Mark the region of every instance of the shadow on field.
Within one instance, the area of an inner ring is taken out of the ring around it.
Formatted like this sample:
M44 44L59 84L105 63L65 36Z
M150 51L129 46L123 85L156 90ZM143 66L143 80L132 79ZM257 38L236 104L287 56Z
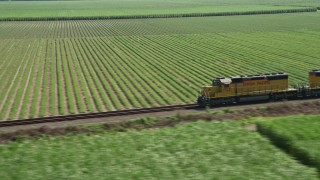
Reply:
M286 153L303 164L310 167L315 168L318 170L318 175L320 178L320 162L315 159L309 155L309 153L302 149L294 145L290 140L274 131L273 129L269 127L269 128L257 123L257 132L258 132L265 137L270 140L272 144L282 150Z

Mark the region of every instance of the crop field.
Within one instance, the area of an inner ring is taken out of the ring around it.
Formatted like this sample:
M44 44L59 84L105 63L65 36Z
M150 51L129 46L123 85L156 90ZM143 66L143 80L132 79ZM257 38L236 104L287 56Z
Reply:
M0 22L0 119L4 120L90 112L104 111L175 104L194 103L200 86L210 83L215 76L227 76L285 71L290 74L291 84L307 80L307 74L309 70L319 67L320 51L319 47L320 39L320 25L318 21L320 17L319 13L303 13L297 14L224 17L181 18L165 19L119 20L63 21L9 22Z
M277 144L288 151L291 154L307 164L312 165L320 170L320 140L320 116L294 116L296 117L275 118L269 121L260 122L258 125L261 132L271 139Z
M283 152L272 145L257 133L247 131L237 122L226 122L210 123L201 121L182 125L171 128L115 133L103 132L91 135L76 135L60 137L48 137L37 140L25 140L13 143L0 145L0 170L1 179L76 179L151 179L155 178L182 179L208 179L208 177L214 177L218 179L238 179L242 177L246 179L317 179L317 170L302 165Z
M310 0L306 1L298 0L280 0L276 1L252 0L230 0L226 1L214 0L199 0L195 1L191 0L176 0L172 1L164 0L123 0L119 1L115 0L87 0L75 1L71 0L63 1L57 1L53 0L45 1L44 0L32 1L27 0L23 1L14 1L0 0L0 19L10 18L14 18L17 20L25 18L35 18L74 17L81 17L85 18L92 17L128 16L146 15L173 14L211 13L234 12L261 11L285 10L294 9L298 9L314 7L320 7L320 2L316 0Z

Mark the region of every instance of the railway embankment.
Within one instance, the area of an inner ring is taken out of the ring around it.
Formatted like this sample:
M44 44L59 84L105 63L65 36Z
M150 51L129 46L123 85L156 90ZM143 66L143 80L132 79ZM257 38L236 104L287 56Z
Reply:
M51 124L41 125L9 127L4 127L0 129L0 142L5 143L27 138L35 138L45 136L59 136L71 134L84 134L82 133L90 134L102 131L112 131L123 132L132 129L137 130L157 128L172 127L179 124L197 121L199 120L210 121L238 120L249 119L255 117L275 117L293 115L304 114L308 115L313 114L320 114L320 104L319 100L311 100L313 101L297 102L284 102L272 103L264 106L258 105L249 105L238 107L226 107L214 109L208 109L196 111L171 111L171 113L165 114L158 114L158 117L152 115L136 117L128 116L127 118L105 121L106 122L100 121L97 125L93 119L89 120L86 124L77 122L71 125L67 123L56 126Z

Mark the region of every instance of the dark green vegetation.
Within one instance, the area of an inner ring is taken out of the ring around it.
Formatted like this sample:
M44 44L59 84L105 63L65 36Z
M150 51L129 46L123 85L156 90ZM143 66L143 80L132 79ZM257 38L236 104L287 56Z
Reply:
M195 101L200 86L207 84L216 76L225 76L274 72L284 71L290 74L291 84L307 80L307 72L319 66L320 53L319 49L320 37L319 13L302 13L298 14L220 17L125 20L67 21L29 22L0 22L0 68L4 70L0 72L0 119L17 119L64 114L102 111L173 104L191 103Z
M317 167L320 171L320 116L297 116L293 117L274 118L267 121L257 123L259 131L265 135L272 140L275 144L294 156L306 164L311 165Z
M293 113L299 114L308 113L319 113L319 102L309 102L311 103L288 104L238 110L207 111L199 114L181 115L163 118L150 118L121 122L71 127L53 128L40 128L0 134L0 174L3 179L131 179L167 178L172 179L209 179L213 177L227 179L277 179L317 179L317 172L315 168L304 166L294 159L300 159L299 152L310 153L316 160L319 156L318 146L319 138L319 122L320 116L293 116L285 118L250 118L254 116L281 116ZM280 142L287 146L282 146L291 156L273 146L271 142L257 132L254 123L258 123L259 131L272 136L272 140ZM241 120L235 122L226 120ZM291 148L293 144L296 149Z
M315 170L299 164L287 155L270 144L257 133L247 131L237 122L204 122L200 121L169 128L119 133L100 133L92 135L81 135L60 137L42 138L38 140L28 140L18 143L12 143L5 145L0 145L0 170L1 179L102 179L147 179L154 178L185 179L207 179L212 177L228 179L238 179L242 177L246 179L317 179L317 174Z
M320 7L320 2L316 0L309 0L305 1L301 0L295 0L291 1L287 0L270 1L258 0L230 0L226 1L216 0L143 0L102 0L60 1L41 1L2 1L0 3L0 20L14 20L65 19L116 18L162 17L170 17L175 16L178 14L187 16L196 14L197 16L208 15L231 15L236 13L250 12L250 14L285 12L296 10L300 11L312 8Z

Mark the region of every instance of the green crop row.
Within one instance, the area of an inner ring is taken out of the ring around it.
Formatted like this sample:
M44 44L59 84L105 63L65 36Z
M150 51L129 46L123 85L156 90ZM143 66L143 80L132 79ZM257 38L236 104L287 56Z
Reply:
M200 121L170 128L116 133L103 132L90 135L72 135L60 137L44 137L37 140L27 140L10 144L0 145L0 166L2 179L90 179L192 179L207 179L213 177L220 179L238 179L242 177L246 179L305 179L316 180L318 175L316 170L300 164L285 153L275 147L267 140L255 133L247 131L237 122L218 122L212 123Z
M134 80L130 82L127 75L129 75L123 71L125 71L120 65L117 58L112 49L110 47L110 51L106 51L102 44L98 42L98 44L93 44L91 43L96 43L96 41L92 42L92 40L88 39L89 43L96 51L98 55L102 58L106 59L108 61L102 61L102 65L106 68L108 73L105 77L115 77L108 80L112 81L112 85L114 88L117 87L116 91L112 90L110 94L113 96L118 96L119 98L119 102L121 102L127 109L130 105L128 104L131 103L135 108L143 106L146 107L147 105L145 100L140 101L142 97L139 93L137 88L133 87ZM113 70L115 69L119 69L119 71ZM104 46L107 47L108 49L108 46Z
M300 81L307 81L307 72L316 66L318 39L314 39L320 34L311 30L304 34L293 32L276 32L260 34L235 33L186 35L156 36L134 36L64 39L33 41L36 45L22 50L15 63L19 65L20 58L26 53L37 64L25 66L27 72L22 71L17 74L21 80L17 81L8 81L12 76L3 76L4 89L1 98L6 99L12 99L14 103L3 104L2 119L11 119L83 112L93 112L136 107L146 107L172 104L191 103L195 101L198 91L202 85L209 84L212 79L217 76L224 76L284 71L290 73L290 81L292 85ZM293 44L303 38L308 40L308 48L299 51L305 44ZM7 66L8 70L16 70L14 66ZM20 42L29 43L28 39ZM289 37L290 41L283 41ZM10 51L8 58L12 56Z
M128 1L108 0L83 0L74 2L73 0L53 1L36 1L24 0L18 1L14 0L6 1L0 0L1 4L0 9L0 19L5 20L30 20L34 21L53 20L81 20L106 19L139 18L156 18L202 16L218 16L233 15L275 13L302 12L315 11L320 4L318 0L309 0L305 1L301 0L279 0L275 1L253 0L230 0L226 1L216 0L200 0L196 1L188 0L177 0L173 1L163 0L152 1L148 0L132 0Z
M90 100L90 95L88 91L88 86L86 82L85 83L84 75L81 70L81 68L77 60L78 59L78 55L76 54L74 49L69 45L71 45L71 41L69 40L65 40L65 47L67 48L66 52L70 52L71 54L72 55L67 57L73 58L68 60L68 61L71 66L70 71L72 71L72 75L74 83L74 87L76 90L76 97L80 113L87 112L94 112L95 110L94 104L95 103Z
M52 57L50 53L52 52L52 47L51 45L47 40L45 46L46 47L43 53L44 53L45 57L44 61L45 61L44 65L43 69L44 68L43 72L41 88L41 96L39 107L39 114L37 114L41 117L43 117L47 116L47 113L50 106L49 102L50 94L49 96L50 80L51 80L50 76L51 62L54 61L50 58Z
M295 13L308 12L317 12L317 7L313 7L309 8L290 9L270 10L249 11L239 12L224 12L202 13L196 13L174 14L157 14L151 15L153 14L147 15L132 15L110 16L94 16L90 17L86 16L68 17L6 17L0 18L0 21L55 21L76 20L102 20L123 19L139 19L160 18L176 18L195 17L216 16L227 16L248 15L269 14Z
M269 121L261 122L258 123L258 130L263 134L269 138L278 146L284 149L290 154L294 156L306 164L314 166L320 170L320 154L319 149L320 145L319 141L320 135L320 116L298 116L296 117L275 118Z
M318 31L320 27L318 22L319 18L319 13L295 13L293 14L261 15L257 16L238 16L186 18L156 19L144 19L136 20L132 19L128 20L94 20L72 21L55 21L19 22L0 22L0 39L15 39L38 38L69 38L92 37L119 36L165 35L186 34L220 33L253 32L297 31L302 30L313 30Z
M25 87L23 88L19 88L24 91L19 93L21 94L17 94L16 96L21 96L21 100L19 101L15 101L15 106L10 113L9 118L12 119L18 119L16 118L23 119L29 113L30 103L32 99L32 95L33 95L32 91L34 87L35 79L36 78L35 73L39 68L39 60L40 59L36 58L39 53L39 48L35 47L29 57L32 61L30 67L26 69L30 72L25 76L26 80L26 84L19 87ZM29 103L25 103L28 102L30 102Z
M72 48L76 56L73 57L78 61L75 62L79 65L75 68L81 71L82 76L82 80L85 86L83 87L88 91L85 91L87 95L86 98L88 98L87 101L88 106L92 108L88 108L90 109L96 109L99 111L104 111L105 109L104 105L103 105L96 85L97 81L96 81L92 78L91 73L92 71L89 69L88 68L84 62L84 54L83 50L79 48L78 44L75 43L74 39L72 39L70 44L70 48Z
M96 103L99 112L100 111L104 111L106 108L107 105L107 107L111 108L111 103L107 97L105 91L101 82L101 79L98 78L96 73L91 64L90 63L92 57L86 54L85 51L79 43L78 41L74 41L77 43L74 43L76 48L75 49L76 51L80 51L81 55L81 62L79 59L79 63L80 62L84 72L86 73L85 77L91 80L88 82L90 82L89 87L94 88L92 89L91 89L95 103ZM103 104L106 104L106 106L105 105Z
M318 14L308 14L260 16L207 18L191 18L187 20L168 19L140 20L82 21L30 22L0 22L0 57L0 68L4 70L0 74L0 119L15 119L76 113L107 111L121 109L190 103L194 102L201 86L209 84L217 76L230 76L284 71L290 74L290 84L294 86L296 82L307 81L307 73L318 66L320 36L319 31ZM5 38L1 35L10 35L9 31L13 32L10 38ZM283 24L272 23L276 19ZM39 30L39 35L35 36L35 30ZM218 26L220 30L213 28Z
M36 45L35 41L31 42L29 41L25 44L26 48L26 51L18 53L18 56L14 57L18 59L16 59L17 64L13 64L13 68L14 68L18 69L10 76L8 78L4 85L4 89L3 94L1 92L1 98L2 100L0 106L0 119L8 119L13 118L11 114L10 118L9 115L12 111L16 111L18 107L17 108L17 103L20 103L15 100L16 95L17 96L21 99L23 88L29 86L24 84L27 80L27 75L25 75L26 71L30 69L32 62L32 60L30 60L30 55L33 50L34 46ZM33 43L31 44L27 44L29 43Z

